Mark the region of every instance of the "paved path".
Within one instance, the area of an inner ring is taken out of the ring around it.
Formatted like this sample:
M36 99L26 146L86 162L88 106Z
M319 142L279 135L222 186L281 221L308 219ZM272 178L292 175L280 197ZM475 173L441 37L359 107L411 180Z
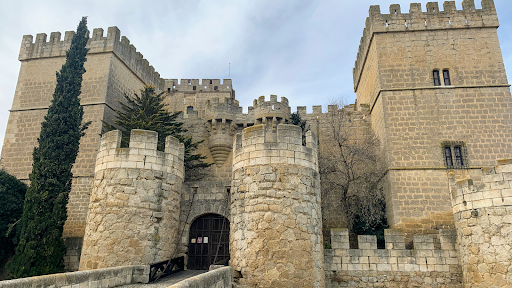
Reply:
M165 288L169 286L177 283L188 278L207 272L207 270L185 270L158 280L156 282L149 284L133 284L121 286L119 287L126 288Z

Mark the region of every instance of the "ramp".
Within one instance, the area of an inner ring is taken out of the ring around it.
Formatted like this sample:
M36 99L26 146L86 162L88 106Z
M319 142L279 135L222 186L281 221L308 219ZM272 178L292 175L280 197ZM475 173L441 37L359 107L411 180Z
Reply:
M188 278L192 277L208 272L207 270L184 270L186 271L181 271L166 277L160 279L153 283L147 284L133 284L121 286L118 287L127 288L165 288L171 285L175 284Z

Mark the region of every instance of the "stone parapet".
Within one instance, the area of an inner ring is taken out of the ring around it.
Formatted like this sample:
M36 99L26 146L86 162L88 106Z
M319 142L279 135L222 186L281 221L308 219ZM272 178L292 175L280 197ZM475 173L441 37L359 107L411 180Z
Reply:
M127 265L149 264L171 258L175 251L178 239L180 197L184 174L183 162L184 154L184 146L175 138L171 136L166 138L165 152L157 151L158 134L152 131L132 130L129 148L120 148L121 131L110 131L103 135L97 157L94 182L90 202L79 270L84 270Z
M103 37L104 31L101 27L93 30L93 34L85 47L89 49L88 54L108 52L112 52L128 66L144 83L156 86L158 89L162 90L164 86L164 82L159 73L155 71L154 67L149 64L148 60L144 59L142 54L136 51L136 49L125 36L121 37L121 32L117 27L113 26L108 28L107 36ZM49 41L47 41L47 34L43 33L37 34L34 42L33 35L24 35L19 55L19 61L53 57L65 57L70 45L75 32L66 30L64 40L61 41L61 32L51 32Z
M73 287L115 287L129 284L144 283L148 283L150 269L149 265L139 265L137 266L124 266L109 268L84 271L63 273L47 275L16 279L12 280L0 281L0 287L5 288L21 288L44 287L66 288Z
M258 124L265 123L272 120L272 119L276 120L280 123L285 123L284 121L290 119L291 110L289 104L288 99L284 97L281 97L281 102L277 101L277 95L270 95L270 100L265 102L265 96L261 96L253 101L253 106L248 108L249 114L254 112L254 117L257 121Z
M324 287L323 254L321 229L322 225L320 202L320 182L318 170L316 139L310 131L307 136L307 147L302 146L302 132L299 126L279 124L274 132L265 125L257 125L244 129L242 134L236 136L234 142L233 179L231 187L230 264L236 272L236 282L245 287Z
M363 35L361 39L356 61L353 69L354 89L357 90L360 78L374 34L379 33L415 31L424 31L440 29L457 29L498 27L499 23L495 7L493 0L482 0L482 9L475 9L474 0L464 0L462 4L463 10L456 10L455 1L445 1L443 5L444 10L440 11L438 2L428 2L426 5L427 12L422 12L421 3L411 3L409 13L402 14L400 4L394 4L390 5L390 14L381 14L380 6L376 5L370 6L369 12L369 16L366 20L366 26L363 31Z
M318 150L316 136L310 131L306 132L306 146L302 146L302 131L300 127L294 125L282 124L277 125L276 133L274 133L264 125L257 125L244 129L242 134L237 134L234 138L234 150L233 171L251 166L276 164L277 165L298 165L318 171Z
M189 278L182 281L173 285L166 287L169 288L232 288L233 268L228 266L228 267L217 268L217 269Z
M475 185L471 179L467 179L456 181L451 177L452 191L452 201L458 240L460 247L460 259L464 275L464 283L470 287L512 287L512 281L512 229L512 159L498 160L498 166L482 169L483 177L483 184Z
M385 239L386 249L377 249L377 240L375 235L358 235L358 249L350 249L348 229L331 229L331 249L325 249L325 268L327 281L332 283L336 282L352 287L384 287L401 287L399 282L407 282L411 285L426 287L462 287L461 278L461 273L456 246L456 230L440 230L441 249L435 248L433 235L415 235L413 242L415 247L411 250L405 250L405 236L401 231L389 229L385 230Z

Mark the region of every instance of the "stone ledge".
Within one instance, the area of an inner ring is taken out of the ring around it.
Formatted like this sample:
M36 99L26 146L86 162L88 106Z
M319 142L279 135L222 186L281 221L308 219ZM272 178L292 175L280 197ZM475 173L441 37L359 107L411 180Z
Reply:
M12 280L0 281L0 288L21 288L44 287L64 288L69 287L75 287L76 284L82 287L114 287L127 284L144 283L149 283L149 265L136 265L134 266L124 266L100 269L47 275L24 278L16 279Z

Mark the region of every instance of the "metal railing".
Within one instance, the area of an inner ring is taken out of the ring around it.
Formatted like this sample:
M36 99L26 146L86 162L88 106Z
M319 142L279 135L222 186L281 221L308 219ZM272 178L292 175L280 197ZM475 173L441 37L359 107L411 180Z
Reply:
M151 283L159 279L167 276L184 270L184 255L173 259L167 260L161 262L150 264L150 268L149 283Z

